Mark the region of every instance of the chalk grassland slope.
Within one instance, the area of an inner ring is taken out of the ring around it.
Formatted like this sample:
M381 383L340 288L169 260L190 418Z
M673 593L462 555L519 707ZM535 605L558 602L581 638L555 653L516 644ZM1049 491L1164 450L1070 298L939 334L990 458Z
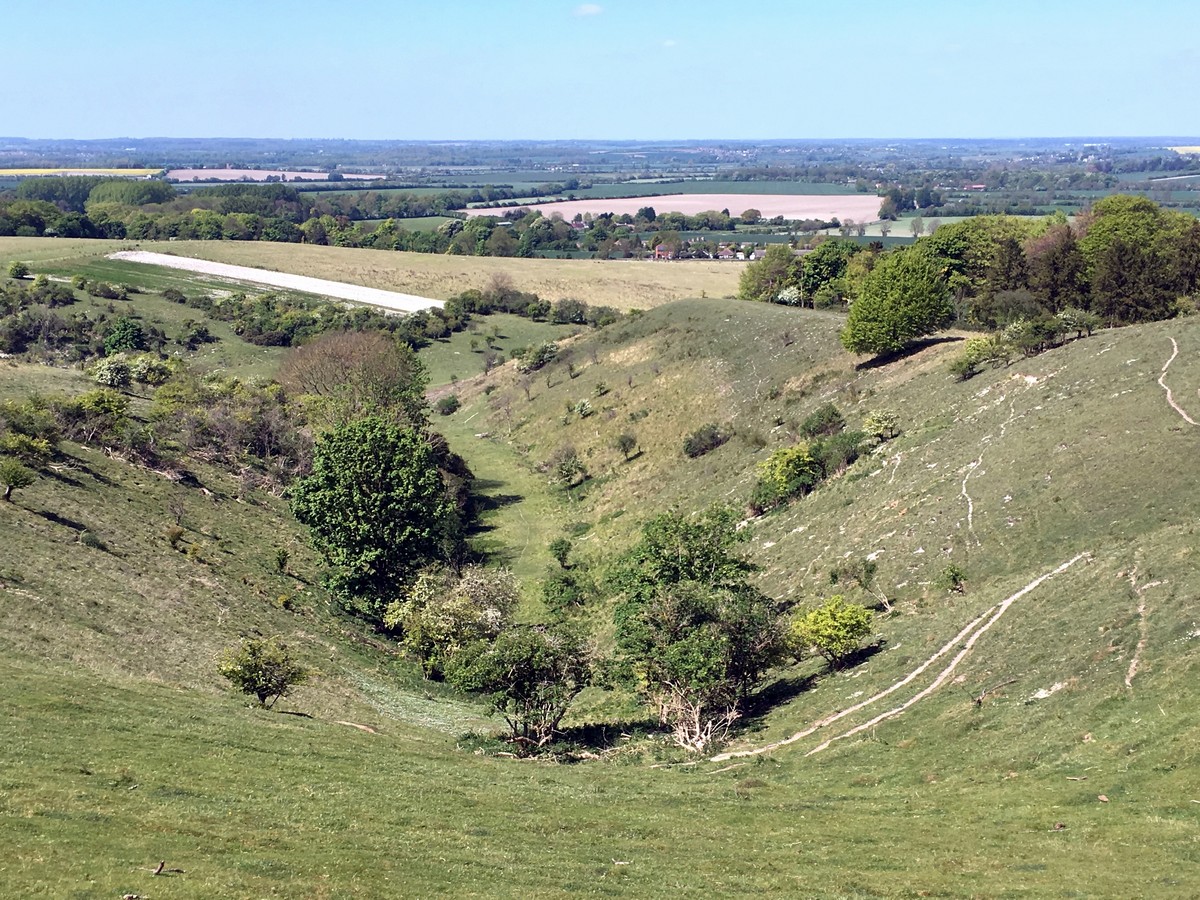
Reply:
M896 608L876 622L885 649L846 675L813 681L817 668L801 666L780 681L775 696L790 700L767 716L757 716L742 741L750 749L791 735L904 679L950 641L952 647L904 686L794 749L797 756L921 693L920 700L865 734L887 742L972 740L989 731L973 760L1002 776L1046 755L1087 770L1105 741L1109 751L1138 732L1138 750L1177 748L1197 731L1185 712L1200 651L1200 580L1195 576L1194 519L1200 484L1193 458L1200 430L1170 405L1160 377L1189 417L1200 421L1200 320L1186 319L1103 333L962 383L945 373L956 344L935 344L885 367L859 369L832 345L837 319L809 312L691 302L656 311L570 347L574 378L562 366L530 383L531 400L499 379L491 395L470 396L459 416L477 415L534 463L565 443L577 448L595 479L576 505L576 516L594 523L580 550L600 558L630 540L638 522L656 511L747 499L757 461L795 438L797 423L824 401L838 404L853 428L871 408L888 407L898 412L905 433L799 503L746 525L765 589L805 603L834 592L828 571L841 560L870 558L880 567L876 583ZM699 460L686 460L679 451L683 435L706 421L728 426L735 437ZM959 651L952 638L979 616L984 624L997 610L1001 615L932 691L925 692ZM950 593L937 583L952 562L966 572L966 592ZM636 434L642 452L627 463L614 444L622 430ZM1026 728L1037 729L1036 751L998 739ZM595 415L563 418L561 409L590 396ZM1155 723L1130 724L1151 702L1163 704ZM837 753L877 755L856 742L837 743ZM985 696L989 715L974 717L972 698ZM1143 689L1149 646L1158 648ZM1037 580L1073 559L1075 563L1045 581Z
M54 467L0 509L0 658L44 672L61 672L68 666L94 673L98 678L145 680L186 692L220 697L226 688L213 674L221 650L246 635L280 634L321 678L301 691L305 710L333 719L400 715L457 732L481 721L470 705L448 699L445 691L422 691L423 697L396 690L397 679L419 682L404 666L396 671L390 649L330 614L317 560L280 497L243 490L232 476L197 464L183 482L124 462L99 447L65 443ZM52 380L7 364L0 368L0 397L23 397L31 388L42 393L73 393L89 386L76 375ZM276 568L277 549L290 553L285 573ZM169 531L182 528L173 546Z
M498 273L509 277L516 288L552 301L568 297L596 305L607 305L621 309L648 308L688 296L734 297L744 263L729 261L672 262L524 259L451 256L292 244L183 241L165 243L0 237L0 264L17 259L32 263L57 261L63 265L81 258L98 257L120 250L148 250L343 282L444 300L468 288L484 289Z
M938 688L900 715L807 757L806 752L922 692L944 667L942 657L899 691L805 739L757 757L653 770L641 755L563 766L481 757L456 749L455 734L481 724L471 705L453 699L324 612L315 561L276 497L238 498L233 480L198 465L195 473L209 494L112 459L99 448L68 446L72 467L41 479L0 512L0 671L8 687L0 731L0 879L13 894L108 896L580 896L1060 896L1065 885L1086 896L1187 896L1195 863L1195 692L1200 626L1193 529L1200 485L1192 462L1197 432L1165 397L1200 421L1200 322L1184 320L1109 332L958 384L943 371L954 344L935 344L885 367L858 370L836 344L837 316L758 305L692 300L568 342L569 358L524 383L510 368L456 386L467 402L448 420L457 446L494 481L521 466L520 489L487 539L520 547L530 531L517 514L588 525L579 553L600 562L627 545L640 521L663 508L745 498L757 463L823 401L837 402L853 426L866 408L894 407L905 433L803 502L748 525L749 550L771 592L800 599L828 591L828 567L842 555L873 555L897 614L876 621L885 648L839 676L827 676L811 660L787 672L751 705L737 749L758 749L876 695L910 675L979 616L1080 552L1091 555L1015 600ZM228 640L253 632L282 633L323 676L285 705L314 719L248 710L213 674L211 659ZM566 440L576 444L594 477L581 496L555 499L529 467ZM85 385L77 372L3 366L0 395ZM678 453L683 435L708 420L737 428L728 444L693 462ZM950 595L930 582L952 560L967 572L966 593ZM181 506L186 541L207 563L170 549L164 533ZM644 453L627 463L611 444L621 429L636 432ZM598 412L562 421L567 401L588 397ZM288 577L274 572L274 546L292 549ZM108 549L80 543L85 528ZM285 591L301 611L277 608Z

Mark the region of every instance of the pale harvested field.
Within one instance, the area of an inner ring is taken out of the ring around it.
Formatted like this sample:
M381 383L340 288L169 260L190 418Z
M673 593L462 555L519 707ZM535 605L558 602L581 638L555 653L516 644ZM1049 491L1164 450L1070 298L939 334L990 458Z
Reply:
M136 168L0 168L0 176L117 176L147 178L160 173L162 169Z
M188 257L138 250L113 252L107 258L194 272L236 282L246 282L298 291L375 306L399 312L412 312L442 306L442 302L429 298L342 282Z
M274 176L284 181L292 181L299 178L309 181L319 181L328 180L328 173L317 171L300 171L222 168L182 168L168 170L165 178L181 182L204 181L265 181L269 176ZM368 180L384 179L385 175L375 174L356 174L342 173L347 179Z
M444 300L468 288L484 289L495 274L510 276L514 287L552 301L569 297L592 304L607 305L622 309L647 308L687 297L734 297L744 263L707 261L637 261L559 260L470 257L261 242L180 241L168 243L142 242L137 249L168 250L172 254L337 281Z
M732 194L715 194L660 195L621 199L588 199L527 205L531 209L537 209L547 216L557 212L570 221L577 214L634 214L643 207L650 206L658 213L678 212L690 215L705 211L728 209L732 215L738 216L747 209L757 209L765 219L780 216L792 220L837 218L842 221L870 222L877 219L881 198L870 194L832 195ZM480 208L466 211L478 215L499 215L503 210Z

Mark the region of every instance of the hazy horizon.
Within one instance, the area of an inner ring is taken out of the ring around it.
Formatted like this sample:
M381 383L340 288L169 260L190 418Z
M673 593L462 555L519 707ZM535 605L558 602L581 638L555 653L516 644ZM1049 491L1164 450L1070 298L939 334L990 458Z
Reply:
M767 140L773 135L841 135L820 140L898 140L950 134L997 140L1043 135L1132 137L1200 134L1200 109L1180 101L1181 88L1200 78L1200 56L1192 38L1200 29L1200 4L1166 0L1139 11L1113 0L971 4L932 0L901 6L819 5L767 0L748 9L708 0L673 2L530 0L518 4L472 0L435 8L366 0L344 15L312 0L247 4L216 0L202 6L123 0L102 6L78 0L55 4L53 40L32 39L48 32L45 4L14 0L5 9L9 34L28 37L7 46L8 88L0 99L0 129L50 140L95 139L126 135L202 139L258 133L272 138L448 141L647 140Z

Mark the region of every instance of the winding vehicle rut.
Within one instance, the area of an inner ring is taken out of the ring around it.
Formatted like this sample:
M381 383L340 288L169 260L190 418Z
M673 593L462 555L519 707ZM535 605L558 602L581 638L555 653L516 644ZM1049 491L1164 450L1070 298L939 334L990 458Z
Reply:
M1186 411L1175 401L1171 390L1164 381L1168 369L1179 353L1178 345L1174 337L1170 337L1173 349L1172 354L1163 366L1157 383L1164 389L1168 403L1185 421L1194 426L1200 425L1197 421L1190 417Z
M800 741L819 730L892 694L915 680L939 659L961 645L959 651L929 685L908 700L866 722L830 738L811 750L805 755L811 755L825 749L834 742L859 733L887 719L896 717L944 685L975 644L1003 615L1017 600L1031 592L1049 579L1065 571L1079 561L1090 558L1090 553L1081 552L1056 568L1039 576L998 604L992 606L975 618L950 640L906 676L882 691L848 708L824 717L805 729L781 740L756 748L721 753L709 759L714 763L736 758L761 755Z

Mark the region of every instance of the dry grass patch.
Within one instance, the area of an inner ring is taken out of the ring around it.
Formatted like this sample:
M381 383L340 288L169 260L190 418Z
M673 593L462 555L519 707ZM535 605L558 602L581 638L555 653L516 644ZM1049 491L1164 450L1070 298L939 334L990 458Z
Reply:
M552 301L568 297L620 309L649 308L682 298L704 296L733 297L743 265L739 263L707 261L670 262L524 259L456 256L289 244L181 241L170 243L170 252L181 255L296 274L445 299L469 288L484 289L495 274L507 274L517 289L531 292Z

